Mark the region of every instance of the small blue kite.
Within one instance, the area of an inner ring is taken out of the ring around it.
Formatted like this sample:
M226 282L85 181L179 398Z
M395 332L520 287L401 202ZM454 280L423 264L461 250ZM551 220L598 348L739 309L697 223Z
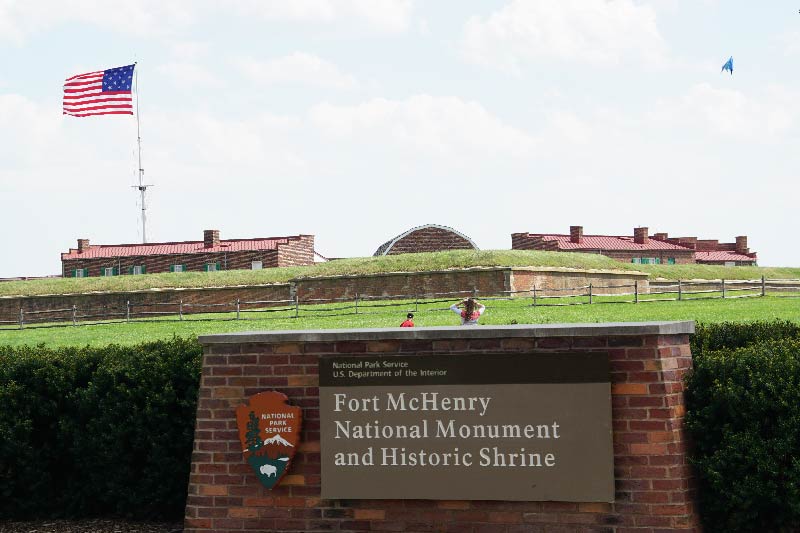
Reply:
M731 76L733 73L733 60L732 55L728 60L722 67L721 72L722 72L726 70L730 71Z

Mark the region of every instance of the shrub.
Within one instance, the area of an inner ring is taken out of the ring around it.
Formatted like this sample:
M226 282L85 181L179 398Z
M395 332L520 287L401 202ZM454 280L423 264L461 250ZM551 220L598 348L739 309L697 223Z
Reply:
M706 353L695 360L695 368L688 378L686 424L694 445L691 460L696 469L701 516L708 531L784 531L800 527L800 357L800 339L786 339L757 344L735 350L729 349Z
M692 353L695 358L711 351L727 349L743 348L757 343L788 338L795 338L800 339L800 324L788 321L776 320L772 321L759 321L746 323L726 322L706 324L697 324L695 333L691 340L691 347Z
M44 347L0 348L0 516L13 518L72 516L125 516L134 518L169 519L183 516L190 463L202 348L194 340L174 339L126 347L113 345L101 348L67 348L51 350Z

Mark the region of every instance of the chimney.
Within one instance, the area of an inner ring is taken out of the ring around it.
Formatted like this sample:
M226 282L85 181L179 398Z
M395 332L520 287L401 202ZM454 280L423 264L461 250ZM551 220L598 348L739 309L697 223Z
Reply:
M686 246L692 249L697 249L697 243L698 239L695 237L678 237L678 243L683 246Z
M735 249L737 253L744 254L748 254L749 250L747 240L747 236L736 236L736 245Z
M204 247L207 248L218 246L220 242L219 230L204 230Z
M583 226L570 226L570 243L583 244Z
M662 233L655 233L653 236L653 238L658 240L665 241L668 239L668 233L664 232Z
M637 244L648 244L649 241L648 236L648 227L639 227L634 229L634 242Z
M77 240L78 244L78 253L82 253L87 250L88 250L90 246L89 241L90 243L89 239L79 239ZM745 244L746 242L746 236L745 238ZM738 242L738 237L737 239L737 244Z

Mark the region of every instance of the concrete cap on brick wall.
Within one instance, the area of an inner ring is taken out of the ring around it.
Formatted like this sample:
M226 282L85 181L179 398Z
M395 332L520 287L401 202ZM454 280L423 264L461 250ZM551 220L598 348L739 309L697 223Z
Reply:
M695 330L695 321L658 321L654 322L636 322L556 324L489 326L446 326L407 328L381 328L359 329L263 331L242 332L199 336L198 341L203 345L216 344L265 343L290 342L330 342L341 341L402 340L463 339L524 337L528 338L559 337L617 336L663 335L692 334Z

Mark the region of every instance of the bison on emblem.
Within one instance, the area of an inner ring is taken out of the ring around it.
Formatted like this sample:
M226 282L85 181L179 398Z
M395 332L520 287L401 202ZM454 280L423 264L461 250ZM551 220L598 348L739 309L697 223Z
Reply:
M249 399L248 403L237 406L236 412L239 434L245 460L250 464L261 483L269 489L275 488L288 470L299 442L302 413L301 407L288 405L288 396L276 391L257 393Z

